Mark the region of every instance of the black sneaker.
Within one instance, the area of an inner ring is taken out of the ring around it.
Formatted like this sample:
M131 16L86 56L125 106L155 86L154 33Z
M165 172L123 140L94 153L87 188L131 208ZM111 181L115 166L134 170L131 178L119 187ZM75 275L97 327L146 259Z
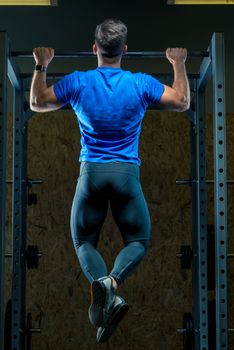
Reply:
M89 308L89 320L95 327L99 327L103 325L110 314L112 310L115 300L115 290L112 285L112 279L107 276L94 281L91 285L91 304Z
M119 323L125 315L129 309L129 305L122 298L118 296L116 296L114 305L111 313L105 324L97 329L97 333L96 338L98 343L102 343L105 342L111 337Z

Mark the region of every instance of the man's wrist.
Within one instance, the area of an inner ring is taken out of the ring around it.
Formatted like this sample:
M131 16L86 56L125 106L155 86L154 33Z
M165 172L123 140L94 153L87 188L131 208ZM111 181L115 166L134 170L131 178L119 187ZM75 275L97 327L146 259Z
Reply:
M174 61L172 65L174 65L172 66L177 68L178 67L184 67L185 66L185 62L183 61Z
M35 67L35 72L46 72L47 70L47 65L40 64L36 64Z

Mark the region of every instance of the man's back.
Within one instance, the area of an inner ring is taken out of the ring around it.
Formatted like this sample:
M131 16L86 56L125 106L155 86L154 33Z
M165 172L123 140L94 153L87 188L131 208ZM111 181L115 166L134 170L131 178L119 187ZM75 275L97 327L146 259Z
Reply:
M138 151L138 141L141 128L141 122L148 104L158 102L164 90L163 85L149 75L140 73L133 73L125 71L120 68L106 67L98 67L97 69L84 72L75 72L67 76L61 81L55 85L54 90L59 101L64 104L70 103L77 115L82 137L81 141L82 147L80 160L97 162L122 161L133 162L139 164Z

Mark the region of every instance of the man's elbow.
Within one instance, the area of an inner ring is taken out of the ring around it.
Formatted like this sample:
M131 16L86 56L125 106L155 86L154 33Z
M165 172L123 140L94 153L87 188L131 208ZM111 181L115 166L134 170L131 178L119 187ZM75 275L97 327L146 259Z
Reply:
M30 102L30 107L31 111L36 112L38 112L38 108L39 108L35 102Z
M179 109L180 112L184 112L190 109L190 101L184 101L186 102L182 102Z
M42 96L37 96L39 97L33 97L35 98L30 101L30 109L35 112L41 112L45 106L45 104L43 100Z
M190 98L186 98L185 96L181 96L178 100L177 111L182 112L184 112L190 109Z

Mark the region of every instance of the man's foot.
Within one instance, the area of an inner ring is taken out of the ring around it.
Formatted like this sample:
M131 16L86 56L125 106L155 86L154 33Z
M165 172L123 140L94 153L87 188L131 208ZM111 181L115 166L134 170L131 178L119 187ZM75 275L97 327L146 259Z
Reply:
M97 329L97 333L96 338L98 343L102 343L105 342L111 337L119 323L125 315L129 309L129 305L122 298L118 296L116 296L114 305L111 313L105 324Z
M110 314L112 310L115 300L116 295L115 294L115 290L112 285L112 278L107 276L94 281L91 285L91 304L89 308L89 320L95 327L99 327L103 325Z

